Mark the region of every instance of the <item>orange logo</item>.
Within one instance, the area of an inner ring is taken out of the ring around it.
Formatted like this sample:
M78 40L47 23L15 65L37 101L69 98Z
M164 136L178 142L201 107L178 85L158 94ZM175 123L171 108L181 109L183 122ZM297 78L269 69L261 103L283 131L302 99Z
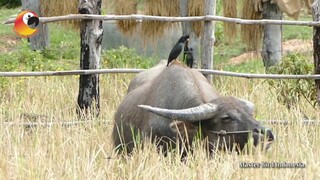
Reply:
M14 31L21 37L25 38L29 37L33 35L37 32L37 28L39 24L39 19L36 13L35 13L31 11L22 11L16 18L14 24Z

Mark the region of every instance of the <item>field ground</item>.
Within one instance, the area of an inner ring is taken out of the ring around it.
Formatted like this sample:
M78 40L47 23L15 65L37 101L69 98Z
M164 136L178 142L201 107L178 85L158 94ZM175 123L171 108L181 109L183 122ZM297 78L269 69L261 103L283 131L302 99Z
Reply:
M181 163L178 154L169 154L166 158L158 154L153 145L148 145L142 150L138 150L129 158L122 158L114 154L111 142L111 133L114 114L118 105L124 97L129 83L135 75L120 74L114 75L100 75L101 83L101 114L99 118L93 120L97 122L68 127L55 126L49 127L27 128L15 125L9 126L3 122L34 122L43 121L43 117L30 120L21 115L25 113L43 115L45 120L55 122L75 120L76 116L75 112L78 89L78 76L58 77L48 77L14 78L1 79L2 83L0 97L0 179L7 179L257 179L316 179L320 179L320 130L319 126L303 125L298 122L304 118L302 112L312 119L320 120L320 114L305 101L301 101L296 108L289 110L277 102L277 96L264 80L252 79L241 79L226 77L215 77L214 82L215 86L222 95L231 95L247 99L255 103L255 117L260 120L274 119L291 121L292 125L271 125L276 136L276 140L268 152L262 152L249 147L247 154L242 154L217 152L213 157L208 158L201 147L196 147L195 154L189 156L185 163ZM37 55L36 59L29 59L36 63L41 62L42 66L32 64L27 66L12 64L14 71L29 70L31 65L33 70L47 70L45 66L55 69L77 69L78 57L78 48L77 33L58 26L54 24L51 29L51 46L45 53L45 62L40 54L34 54L25 47L26 42L21 42L11 31L12 26L1 26L0 31L1 36L0 43L2 58L0 62L1 68L5 67L5 59L15 60L15 56L23 60L17 53ZM271 162L304 163L306 168L239 168L239 162ZM222 69L244 72L263 72L261 60L253 60L230 66L227 62L219 62ZM290 29L290 36L286 33L285 37L296 37L307 40L308 38L293 34L302 34L307 36L306 27L301 29ZM4 19L5 15L13 14L15 10L0 9L0 22ZM243 53L241 47L232 52L228 52L227 60ZM222 52L223 47L219 47L218 52ZM226 45L224 50L228 51Z

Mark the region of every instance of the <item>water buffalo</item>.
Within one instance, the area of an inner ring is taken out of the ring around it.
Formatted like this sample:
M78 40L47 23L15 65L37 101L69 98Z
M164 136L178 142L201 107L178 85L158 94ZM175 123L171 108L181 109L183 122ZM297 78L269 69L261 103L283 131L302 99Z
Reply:
M167 68L163 62L156 66L137 75L130 83L128 93L118 108L115 114L115 122L113 130L113 140L115 147L119 150L126 150L129 154L134 149L136 140L150 138L161 149L165 152L169 149L175 149L178 144L179 148L184 147L183 151L189 150L190 146L196 137L206 140L210 152L212 152L217 148L225 147L229 150L236 147L237 151L242 150L248 141L250 135L252 135L255 146L260 141L270 144L273 140L274 136L270 130L262 125L252 117L253 108L253 104L247 101L233 97L220 96L201 73L177 62L173 61Z

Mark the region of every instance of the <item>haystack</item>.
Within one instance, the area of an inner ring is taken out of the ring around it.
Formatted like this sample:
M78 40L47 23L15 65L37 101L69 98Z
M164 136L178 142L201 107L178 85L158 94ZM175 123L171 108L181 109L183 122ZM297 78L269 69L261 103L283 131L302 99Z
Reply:
M189 0L188 7L188 16L204 16L204 0ZM198 21L196 22L192 22L192 26L193 30L197 37L201 36L202 32L203 34L204 22L202 21Z
M237 2L233 0L224 0L222 1L223 5L223 16L227 17L236 18L237 18ZM237 24L233 23L224 22L223 25L224 34L228 42L234 42L237 36Z
M137 12L137 4L138 4L136 0L119 0L115 1L115 14L120 15L127 15L136 14ZM132 35L135 31L137 27L137 22L134 20L120 20L122 21L118 21L117 25L120 30L123 33L127 35Z
M45 17L52 16L58 16L72 14L78 14L78 8L79 0L69 0L65 1L53 0L40 0L40 7L42 16L47 16ZM74 20L70 21L62 21L56 22L63 25L71 26L75 28L79 28L79 25L80 21L78 20Z
M259 50L261 47L262 34L263 30L263 26L259 25L241 25L241 39L247 46L249 51L250 50ZM243 0L242 17L242 18L247 19L262 19L262 13L260 12L256 12L254 6L253 1L251 0Z
M144 14L148 15L161 16L179 16L179 0L146 0L145 3L145 10ZM178 25L177 24L177 23L164 22L156 21L143 21L141 25L141 31L140 29L141 36L144 40L146 43L146 41L155 43L158 39L159 38L164 35L165 30L169 28L173 28Z

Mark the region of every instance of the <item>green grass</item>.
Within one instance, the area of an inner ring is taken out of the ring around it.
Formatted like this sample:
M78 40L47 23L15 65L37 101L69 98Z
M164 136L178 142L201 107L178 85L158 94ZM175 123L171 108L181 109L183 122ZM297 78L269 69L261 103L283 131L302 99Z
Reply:
M58 24L50 23L49 26L50 42L50 46L44 52L45 59L46 58L50 59L63 60L78 60L75 62L79 63L80 53L80 36L78 30L74 29L70 27L66 27Z
M313 33L313 29L312 27L304 26L296 26L288 25L284 25L282 26L283 30L283 40L296 39L304 39L304 40L308 39L312 39ZM301 21L312 21L312 16L304 13L299 18L298 20ZM290 20L294 20L286 17L283 19Z
M249 61L239 64L241 65L235 65L229 64L225 65L219 69L226 71L230 71L242 73L264 73L264 68L263 63L261 59L254 59Z
M1 36L4 35L12 34L10 33L13 32L13 26L11 25L3 25L2 22L6 21L9 17L13 15L17 15L19 11L19 8L12 9L8 9L0 7L0 20L1 24L0 33Z

